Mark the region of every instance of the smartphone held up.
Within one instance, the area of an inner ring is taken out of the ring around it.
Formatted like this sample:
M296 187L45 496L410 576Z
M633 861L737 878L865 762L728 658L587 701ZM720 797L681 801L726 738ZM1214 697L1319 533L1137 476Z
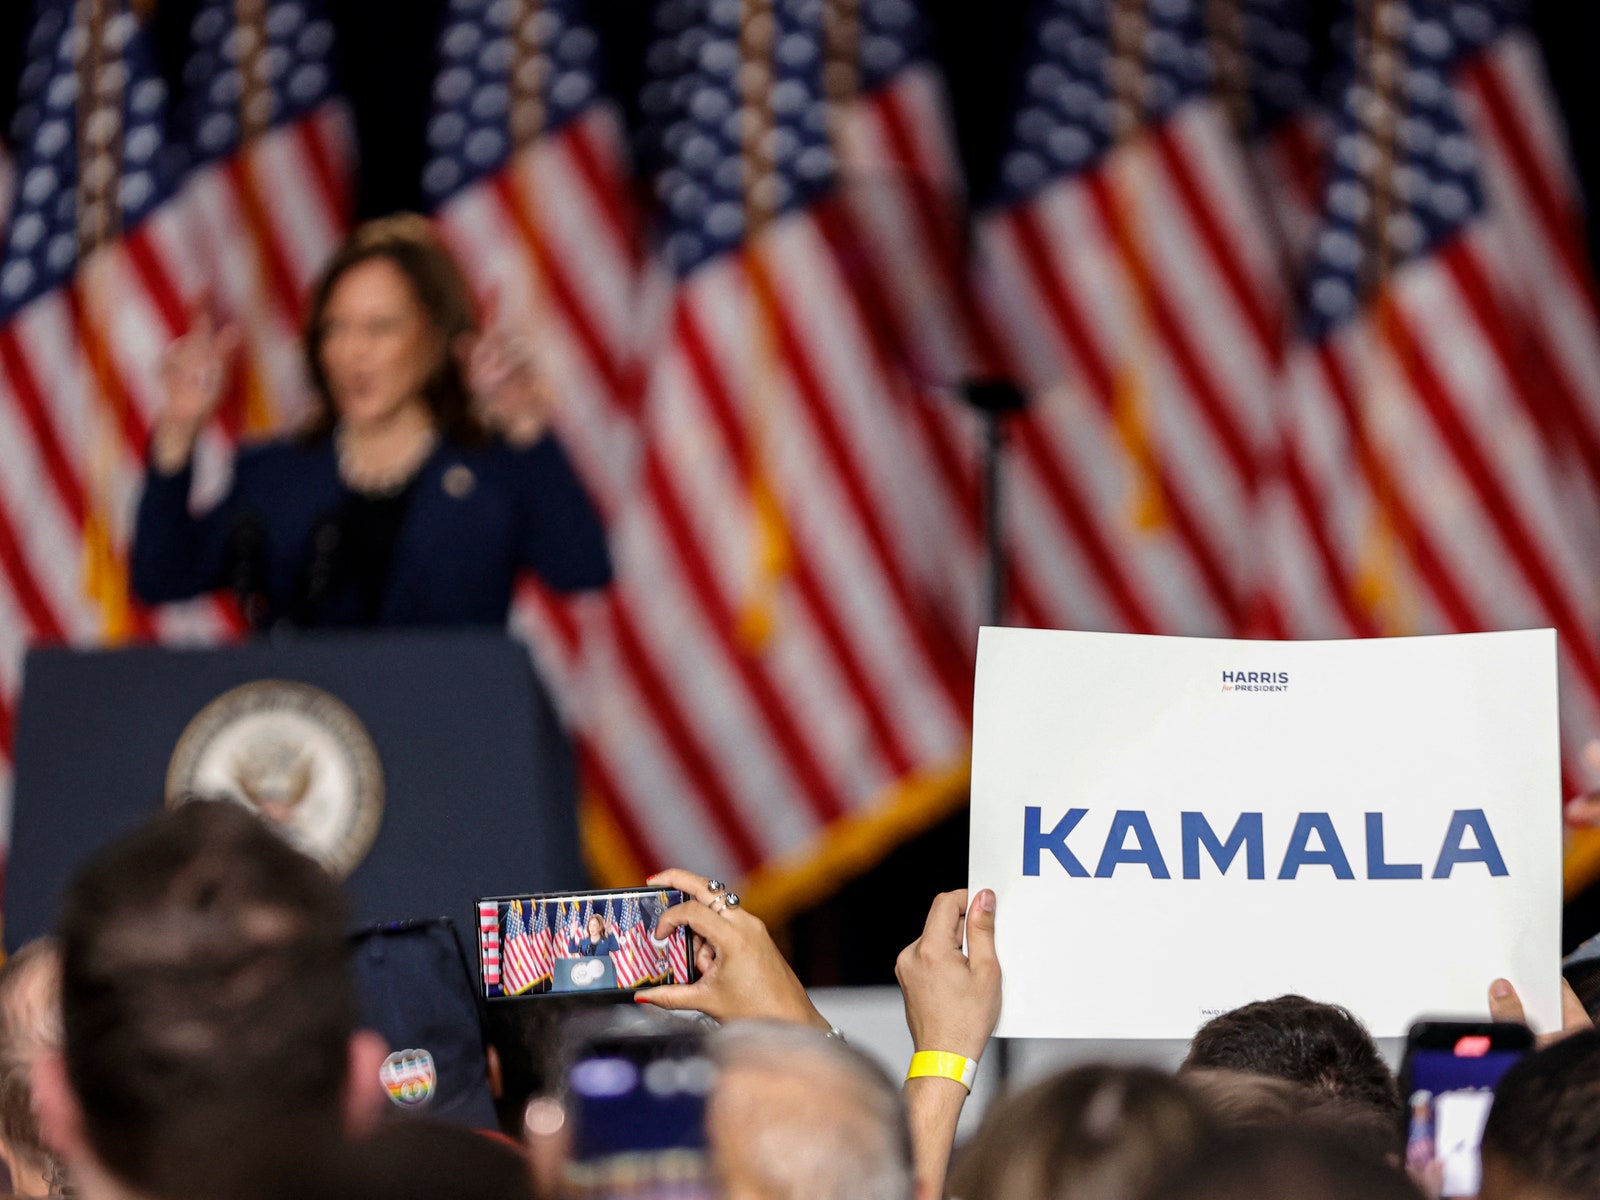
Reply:
M654 934L662 913L685 900L683 894L675 889L638 888L607 891L491 897L478 900L479 965L485 999L498 1000L544 995L584 993L624 993L668 983L689 983L697 979L691 930L682 927L659 939Z
M1405 1165L1414 1177L1435 1176L1443 1198L1477 1196L1481 1179L1480 1143L1497 1084L1505 1073L1533 1048L1533 1036L1526 1026L1494 1022L1425 1020L1414 1024L1408 1034L1400 1078L1401 1093L1406 1102Z

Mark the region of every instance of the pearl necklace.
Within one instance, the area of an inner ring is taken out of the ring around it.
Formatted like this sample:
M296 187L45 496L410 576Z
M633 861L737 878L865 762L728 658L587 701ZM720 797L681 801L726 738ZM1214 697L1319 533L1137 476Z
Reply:
M437 430L430 426L423 437L395 464L383 470L373 470L356 466L349 449L346 431L342 425L336 427L334 436L338 474L343 483L352 490L366 496L383 497L397 494L411 482L434 451L439 439Z

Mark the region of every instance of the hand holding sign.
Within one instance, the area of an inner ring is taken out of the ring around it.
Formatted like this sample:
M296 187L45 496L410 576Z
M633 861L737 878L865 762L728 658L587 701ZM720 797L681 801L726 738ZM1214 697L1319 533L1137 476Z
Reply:
M1000 1015L1001 975L994 944L995 898L991 891L980 892L968 907L966 890L943 893L934 900L922 936L901 952L896 961L896 976L902 989L908 1025L915 1049L948 1052L979 1059ZM961 953L963 921L969 953Z
M1560 778L1553 631L1336 642L1252 642L987 628L981 632L975 694L970 885L992 887L1007 916L996 937L1007 988L998 1031L1002 1036L1184 1038L1213 1013L1290 992L1336 1000L1358 1014L1378 1037L1400 1036L1418 1013L1477 1010L1485 979L1509 975L1541 1028L1552 1028L1559 1015ZM1101 981L1094 990L1072 986L1084 977Z

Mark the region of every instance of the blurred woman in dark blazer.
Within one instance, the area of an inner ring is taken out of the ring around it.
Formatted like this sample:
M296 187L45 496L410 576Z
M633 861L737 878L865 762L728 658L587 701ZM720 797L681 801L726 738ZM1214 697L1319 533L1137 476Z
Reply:
M549 408L531 361L515 342L479 333L468 288L455 263L421 217L400 216L363 224L332 258L312 296L304 346L316 403L308 426L296 435L239 450L229 494L209 512L196 516L189 509L192 448L221 399L228 361L237 349L238 332L203 318L169 350L162 368L167 399L154 431L132 553L132 583L139 597L154 604L228 587L240 594L253 624L329 627L506 623L518 571L529 568L558 591L598 588L610 581L610 567L601 520L560 445L548 429Z

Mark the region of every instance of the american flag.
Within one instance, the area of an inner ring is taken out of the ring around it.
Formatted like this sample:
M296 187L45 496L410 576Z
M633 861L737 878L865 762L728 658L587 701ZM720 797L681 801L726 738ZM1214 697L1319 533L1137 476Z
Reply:
M612 916L610 901L607 906L611 927L616 933L620 949L612 954L619 987L630 988L661 981L668 974L668 967L645 926L639 902L634 896L623 899L621 917Z
M505 915L501 973L503 994L513 996L525 993L550 973L541 969L542 964L536 949L536 942L524 919L523 903L520 899L512 902Z
M294 424L309 392L300 351L300 330L305 298L319 270L348 230L353 166L353 135L346 107L335 91L333 27L315 0L204 0L194 17L181 126L196 161L184 189L186 227L194 241L213 306L221 316L236 320L247 339L238 392L222 410L221 433L228 439Z
M740 47L741 5L720 0L671 0L658 6L643 104L650 130L641 144L664 216L657 266L641 286L616 113L605 96L596 40L577 0L523 6L454 0L445 27L426 182L445 232L500 315L534 330L561 406L556 423L606 512L620 580L607 598L528 606L534 650L567 702L590 790L586 832L604 878L634 881L649 867L687 860L755 881L754 903L818 881L811 871L836 834L885 841L872 822L958 796L967 738L962 653L936 630L925 581L942 573L937 493L904 450L912 406L848 276L837 191L835 128L822 86L831 38L817 4L786 0L771 7L778 32L769 45ZM870 93L912 65L904 0L863 3L850 61L862 63L861 90ZM773 72L774 89L740 92L740 56ZM738 134L742 119L767 123L767 140L746 146ZM774 218L748 237L746 208L769 204Z
M663 317L639 416L643 444L636 480L611 522L619 565L616 654L603 664L606 694L632 693L645 702L638 723L605 720L592 727L620 809L630 816L626 848L636 862L694 861L744 880L754 903L780 908L885 837L890 821L903 830L958 797L965 782L967 647L946 637L930 580L948 565L929 561L945 537L927 474L909 447L919 399L906 390L855 285L841 227L836 125L823 83L830 56L857 66L865 95L914 65L914 9L898 0L860 4L856 36L831 47L824 4L779 0L748 22L739 4L679 0L658 5L640 157L650 171L661 216L654 287Z
M537 903L532 905L532 917L530 935L532 956L538 980L546 979L553 976L557 956L556 935L550 924L547 906Z
M1256 554L1253 527L1263 449L1269 443L1286 306L1276 246L1225 105L1218 99L1209 8L1197 0L1042 0L1031 10L1031 52L1023 65L997 192L980 227L980 261L1005 357L1035 400L1016 428L1009 536L1046 609L1030 616L1056 627L1198 634L1233 634L1248 625Z
M147 613L129 599L126 575L128 529L149 430L162 402L157 373L161 352L187 325L187 307L206 293L253 330L246 404L232 406L201 448L201 491L221 488L221 443L293 406L267 400L270 395L300 396L288 309L272 321L261 316L275 294L256 265L271 258L301 290L336 235L334 218L318 220L307 195L332 212L331 196L347 187L349 154L327 114L328 26L295 0L235 4L206 0L196 16L181 119L169 125L167 88L156 68L146 32L118 0L81 0L77 4L42 3L32 29L15 136L18 196L0 260L0 776L9 776L11 712L24 640L90 642L132 637L211 641L237 627L228 606L206 601ZM258 241L237 215L242 179L270 171L275 214L271 241ZM324 172L299 145L319 139L327 151ZM304 90L308 66L324 72L315 96ZM174 123L189 139L168 138Z
M1313 0L1237 0L1215 9L1211 29L1217 91L1244 140L1282 255L1283 272L1294 286L1303 281L1319 226L1328 125L1319 93L1317 73L1317 13Z
M690 982L690 967L688 945L691 934L687 929L679 929L670 936L666 948L671 982L685 984ZM662 892L658 894L663 912L670 905L668 893Z
M123 547L148 424L159 402L154 369L160 351L181 326L181 296L194 273L172 199L180 165L164 134L167 96L142 30L122 5L105 0L77 5L40 4L33 24L15 138L17 195L0 260L0 773L9 778L12 709L25 642L89 641L151 631L149 619L128 602Z
M14 196L15 174L12 156L9 146L4 139L0 137L0 240L4 236Z
M1494 147L1488 125L1470 120L1463 96L1495 79L1498 6L1440 0L1385 0L1346 11L1340 34L1344 56L1323 213L1309 287L1305 333L1288 362L1284 453L1299 488L1275 488L1271 500L1277 608L1294 636L1438 632L1553 625L1560 631L1563 739L1571 786L1583 742L1600 730L1600 659L1596 656L1595 505L1592 482L1577 460L1594 394L1569 392L1552 380L1600 348L1585 292L1593 287L1584 268L1530 255L1531 219L1507 200L1507 146ZM1561 361L1550 344L1556 322L1586 330L1581 355ZM1571 207L1537 236L1572 242ZM1519 120L1545 121L1536 106ZM1562 296L1575 310L1559 315Z
M499 988L501 979L501 944L498 902L486 901L478 904L480 964L482 979L485 986Z

